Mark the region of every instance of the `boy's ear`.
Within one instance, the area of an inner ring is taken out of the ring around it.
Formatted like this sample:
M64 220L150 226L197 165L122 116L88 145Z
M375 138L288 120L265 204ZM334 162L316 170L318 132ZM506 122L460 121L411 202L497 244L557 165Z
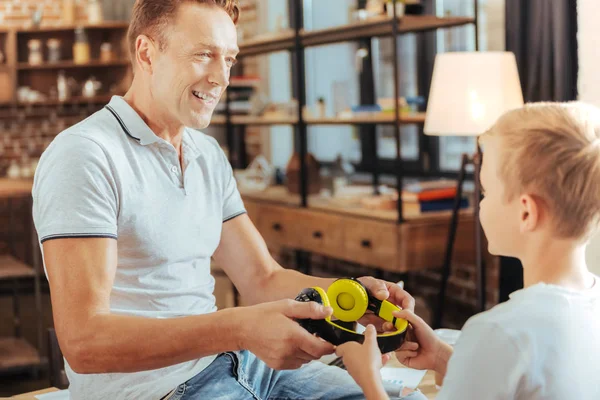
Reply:
M533 232L539 225L540 221L541 204L533 197L529 195L522 195L519 200L520 216L520 229L521 233Z

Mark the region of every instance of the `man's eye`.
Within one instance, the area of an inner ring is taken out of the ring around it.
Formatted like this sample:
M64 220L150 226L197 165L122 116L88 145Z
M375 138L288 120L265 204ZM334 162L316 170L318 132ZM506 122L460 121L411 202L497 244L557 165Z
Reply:
M233 58L228 58L226 61L228 66L231 67L233 67L237 62L237 60Z

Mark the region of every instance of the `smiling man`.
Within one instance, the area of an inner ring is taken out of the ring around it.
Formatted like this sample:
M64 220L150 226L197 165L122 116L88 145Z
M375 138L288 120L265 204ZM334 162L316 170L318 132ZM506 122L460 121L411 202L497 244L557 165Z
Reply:
M40 161L34 184L34 219L41 242L59 343L65 356L72 399L139 399L362 398L361 391L344 370L315 363L300 367L335 350L332 345L309 334L295 322L295 318L325 318L331 311L315 304L290 301L302 288L317 285L326 287L333 282L284 269L272 259L263 240L247 216L228 161L215 140L197 131L208 125L215 106L225 90L238 52L236 26L239 10L236 0L138 0L134 7L129 36L134 74L133 84L125 97L114 97L104 109L57 136ZM210 273L211 256L222 266L246 301L253 306L217 311L213 294L214 280ZM412 310L415 301L396 285L364 277L363 282L380 298L385 298ZM391 386L390 394L397 395L399 388Z

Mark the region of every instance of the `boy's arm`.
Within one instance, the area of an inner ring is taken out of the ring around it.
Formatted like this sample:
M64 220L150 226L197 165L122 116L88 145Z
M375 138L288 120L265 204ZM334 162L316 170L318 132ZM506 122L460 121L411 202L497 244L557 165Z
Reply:
M515 398L521 379L527 369L527 359L528 355L520 350L515 342L497 324L485 321L471 321L465 327L450 359L441 391L438 396L437 400L446 400L460 398L464 400L473 400L487 398Z

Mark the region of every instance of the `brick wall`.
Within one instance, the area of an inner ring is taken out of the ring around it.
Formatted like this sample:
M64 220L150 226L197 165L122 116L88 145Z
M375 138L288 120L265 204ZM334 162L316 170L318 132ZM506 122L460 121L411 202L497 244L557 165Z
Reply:
M28 163L40 157L42 153L58 133L82 120L87 116L99 109L99 106L70 106L66 108L53 108L49 109L31 108L10 109L0 110L0 176L5 176L8 168L13 161L17 162L21 167L22 163Z

